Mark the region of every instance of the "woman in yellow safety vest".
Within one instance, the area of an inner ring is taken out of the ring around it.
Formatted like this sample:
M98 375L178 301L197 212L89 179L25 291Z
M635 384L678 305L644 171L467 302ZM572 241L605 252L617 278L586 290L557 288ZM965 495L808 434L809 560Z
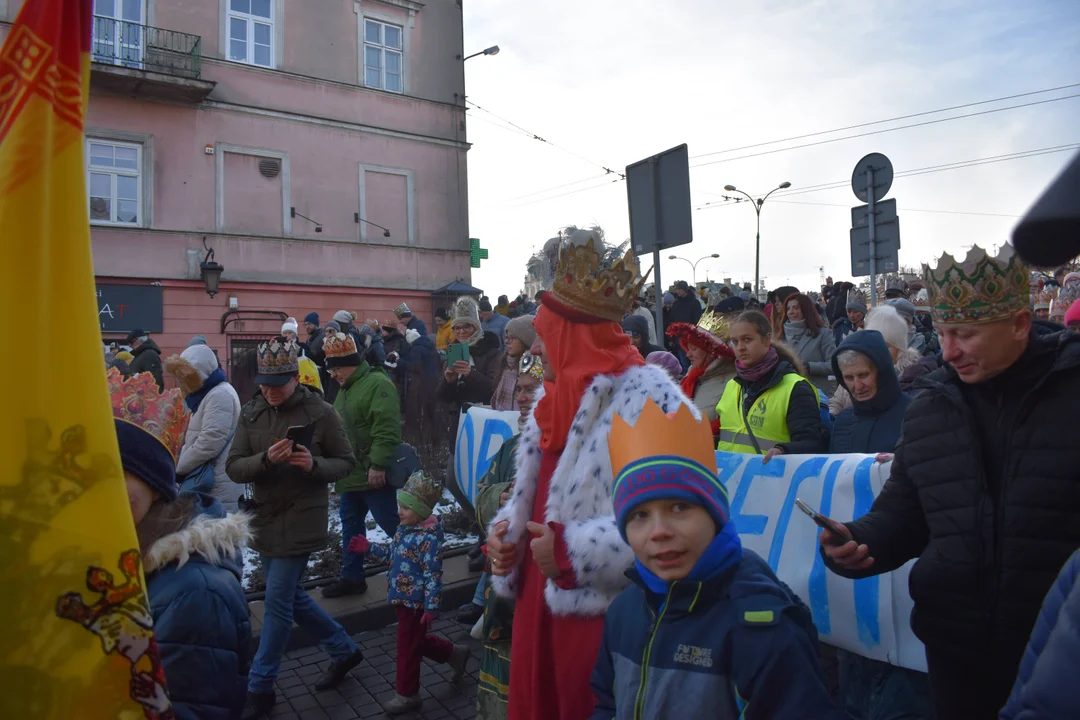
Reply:
M760 312L752 310L741 313L731 326L731 341L736 357L736 377L729 381L717 406L720 428L718 450L766 455L764 462L779 454L802 454L825 453L828 449L828 430L822 420L817 389L805 378L805 370L798 358L788 347L772 341L772 327L766 316Z

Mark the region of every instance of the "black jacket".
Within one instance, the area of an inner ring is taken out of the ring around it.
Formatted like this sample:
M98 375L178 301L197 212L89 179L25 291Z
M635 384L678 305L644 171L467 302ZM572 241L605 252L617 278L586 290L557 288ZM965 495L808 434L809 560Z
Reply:
M816 388L808 381L804 383L797 383L791 393L786 418L789 434L792 440L776 445L787 454L814 454L827 452L829 442L829 431L822 419L819 396ZM748 383L737 375L733 380L739 385L743 394L742 407L746 409L750 408L759 396L774 386L787 374L794 374L795 370L787 361L781 360L771 375L753 383Z
M665 313L665 328L672 323L681 322L696 325L703 313L703 310L696 296L691 292L683 297L675 296L675 301L671 308Z
M930 652L986 671L987 678L1013 678L1043 600L1061 567L1080 543L1080 472L1074 432L1080 423L1080 335L1067 331L1052 333L1036 326L1026 352L1007 372L982 384L964 385L950 365L919 379L919 391L909 407L889 479L867 515L847 525L857 541L868 546L875 561L870 571L845 572L825 560L838 575L855 578L891 571L913 558L920 558L910 573L909 588L914 604L911 626Z
M664 349L648 342L649 338L648 334L649 328L648 321L643 316L631 314L625 317L622 323L623 330L629 333L634 333L637 337L642 339L643 344L637 348L643 358L647 358L650 353L664 351Z
M161 360L161 351L153 339L148 339L132 352L134 358L129 365L129 374L133 375L144 372L152 373L160 392L164 390L163 370Z

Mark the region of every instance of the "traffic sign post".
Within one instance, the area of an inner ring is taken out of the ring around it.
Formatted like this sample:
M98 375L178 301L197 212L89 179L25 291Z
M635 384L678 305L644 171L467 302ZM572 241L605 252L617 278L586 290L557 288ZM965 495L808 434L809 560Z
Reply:
M662 301L663 289L660 272L660 250L693 242L688 155L687 145L683 144L626 167L626 173L632 247L636 255L651 251L653 255L653 263L656 328L663 328Z
M893 173L891 161L881 153L870 153L857 163L852 176L852 189L858 199L865 201L868 205L852 208L852 228L850 232L852 256L852 275L858 277L870 273L871 305L877 305L876 275L880 272L894 272L899 268L898 253L900 245L899 225L895 200L881 201L891 188Z

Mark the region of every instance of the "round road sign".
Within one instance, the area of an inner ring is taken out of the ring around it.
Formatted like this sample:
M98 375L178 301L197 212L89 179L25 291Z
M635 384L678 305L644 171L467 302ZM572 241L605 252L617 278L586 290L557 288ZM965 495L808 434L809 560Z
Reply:
M880 153L871 153L862 158L855 167L852 177L852 188L857 198L864 202L869 202L867 172L872 169L873 173L874 202L878 201L885 197L890 190L893 179L893 168L890 160L884 155Z

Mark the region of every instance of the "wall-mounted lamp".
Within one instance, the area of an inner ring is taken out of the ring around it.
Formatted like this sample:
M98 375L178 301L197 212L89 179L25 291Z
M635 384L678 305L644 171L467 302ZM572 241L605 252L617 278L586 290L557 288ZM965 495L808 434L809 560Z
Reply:
M203 261L200 265L200 275L205 285L207 294L212 298L217 294L219 290L220 278L225 268L214 260L214 250L207 247L205 234L202 239L202 243L206 254Z
M483 50L464 57L462 61L475 57L483 55L484 56L492 56L497 55L500 51L499 45L494 45ZM462 59L460 55L457 58Z
M296 212L295 207L291 207L291 217L299 217L309 221L315 225L315 233L322 233L322 228L321 224L314 220Z
M380 225L374 223L363 218L361 218L359 212L355 212L354 215L354 221L358 224L362 222L373 226L379 228L383 230L383 236L388 238L391 237L390 230Z

